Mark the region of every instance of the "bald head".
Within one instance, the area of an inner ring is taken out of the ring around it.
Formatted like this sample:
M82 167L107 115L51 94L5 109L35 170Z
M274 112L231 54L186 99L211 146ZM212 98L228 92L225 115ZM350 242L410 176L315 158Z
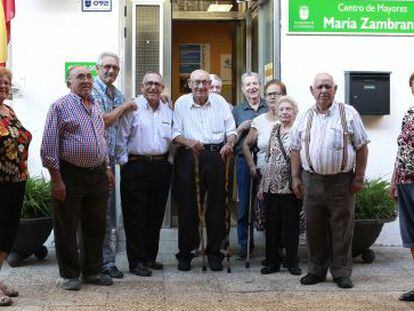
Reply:
M325 73L320 73L316 75L313 81L313 86L315 86L315 83L318 81L316 80L324 79L332 81L333 84L335 85L334 79L332 75L328 73L323 72Z
M71 90L74 93L83 98L87 98L91 93L93 81L90 71L86 68L82 66L75 66L70 68L68 72L67 85Z

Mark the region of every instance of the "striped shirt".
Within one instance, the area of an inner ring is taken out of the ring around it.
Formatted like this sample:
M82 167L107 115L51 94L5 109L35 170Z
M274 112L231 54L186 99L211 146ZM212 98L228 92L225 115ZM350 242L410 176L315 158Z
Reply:
M128 161L128 154L145 155L161 155L167 153L172 139L172 111L167 103L160 102L158 109L154 111L149 105L144 96L141 95L134 100L138 107L137 111L131 111L121 117L118 130L116 145L117 158L121 165Z
M290 148L293 150L300 150L301 159L303 168L307 171L312 172L307 161L305 150L306 134L306 129L309 112L313 114L313 120L311 130L309 151L310 159L314 172L318 174L325 175L336 174L342 172L348 172L354 169L357 149L370 142L368 138L362 121L357 111L351 105L345 105L345 110L349 134L348 153L348 158L344 169L341 171L344 144L343 139L343 131L341 123L339 104L335 101L325 114L319 113L315 106L299 115L296 119L290 133Z
M60 159L79 167L92 168L103 164L107 159L107 152L104 123L101 111L94 101L92 97L89 98L90 105L89 110L82 104L82 98L73 93L69 93L56 101L52 104L49 110L44 130L41 151L41 155L43 166L49 169L60 170Z
M114 109L119 106L124 102L124 98L122 94L118 89L113 86L111 87L114 97L112 100L109 95L108 97L109 87L97 76L94 81L91 95L95 100L101 110L103 114L110 113ZM115 157L115 143L117 128L117 122L115 124L106 128L106 136L108 149L108 153L111 157Z
M209 94L208 102L201 106L195 103L191 93L182 96L177 99L173 116L173 131L172 138L174 139L179 136L199 141L204 144L216 144L223 143L226 137L233 135L237 135L236 131L235 122L229 107L226 101L222 96L215 94Z

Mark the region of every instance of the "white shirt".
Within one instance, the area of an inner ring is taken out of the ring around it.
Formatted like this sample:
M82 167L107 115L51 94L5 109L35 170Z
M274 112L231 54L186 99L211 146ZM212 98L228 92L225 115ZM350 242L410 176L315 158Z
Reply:
M266 112L252 119L251 128L256 128L258 136L257 141L257 146L259 150L257 154L257 167L261 172L265 165L265 159L269 144L270 135L272 130L274 126L278 121L277 120L273 121L269 121L266 116Z
M174 139L179 136L199 141L205 144L218 144L224 142L226 137L233 135L237 135L235 123L234 119L227 102L222 96L215 94L209 94L208 101L202 106L195 103L191 93L182 96L176 100L174 112L173 131L172 138Z
M338 103L335 101L325 114L321 114L317 110L315 105L312 109L313 119L310 135L310 144L309 148L310 160L315 173L326 175L336 174L341 172L344 142L339 107ZM370 142L361 119L355 108L349 105L345 105L345 110L349 135L347 164L342 172L348 172L354 169L357 149ZM306 158L305 143L306 129L308 117L308 110L299 115L296 119L290 132L290 146L291 150L300 150L301 160L303 168L307 171L312 172Z
M144 96L141 95L134 100L138 107L136 111L131 111L121 117L118 129L116 144L117 159L121 165L128 161L128 154L145 155L161 155L167 153L172 139L172 111L167 104L160 101L158 108L154 111L150 106Z

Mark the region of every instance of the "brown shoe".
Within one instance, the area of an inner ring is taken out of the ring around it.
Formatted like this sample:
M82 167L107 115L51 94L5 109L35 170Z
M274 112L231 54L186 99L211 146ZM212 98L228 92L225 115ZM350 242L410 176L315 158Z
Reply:
M0 291L0 306L10 306L13 302L11 298L3 293L3 292Z
M17 297L19 293L17 290L5 285L4 283L0 283L0 291L4 293L6 296L13 297Z

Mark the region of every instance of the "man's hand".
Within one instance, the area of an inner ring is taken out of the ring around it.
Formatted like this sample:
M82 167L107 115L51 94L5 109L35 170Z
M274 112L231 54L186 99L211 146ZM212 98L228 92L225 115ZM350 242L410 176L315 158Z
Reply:
M62 201L64 201L66 197L66 187L61 177L60 176L51 179L51 196L57 200Z
M228 142L221 148L220 153L221 157L224 162L228 156L229 158L233 153L234 143L230 142Z
M237 132L239 133L243 133L245 131L249 130L252 122L252 120L246 120L242 122L237 128Z
M364 178L362 177L354 176L351 183L351 190L350 188L351 193L355 193L359 192L363 189L364 185Z
M301 179L298 177L293 177L292 180L292 189L294 193L298 199L302 199L303 197L304 190L303 189L303 185Z
M188 147L192 149L193 153L198 156L204 148L203 144L199 141L195 140L192 140L188 145Z
M114 182L115 180L114 175L111 168L109 167L106 168L106 173L108 180L108 185L111 190L114 186Z
M398 200L397 184L396 186L395 182L391 182L390 188L389 189L389 193L390 197L396 201Z
M249 168L250 172L250 175L255 179L256 179L260 177L260 172L258 168L256 167L258 166L253 165L255 166L253 166Z
M124 112L125 113L129 112L130 111L134 111L138 109L138 107L136 103L135 103L132 99L128 101L123 104Z

